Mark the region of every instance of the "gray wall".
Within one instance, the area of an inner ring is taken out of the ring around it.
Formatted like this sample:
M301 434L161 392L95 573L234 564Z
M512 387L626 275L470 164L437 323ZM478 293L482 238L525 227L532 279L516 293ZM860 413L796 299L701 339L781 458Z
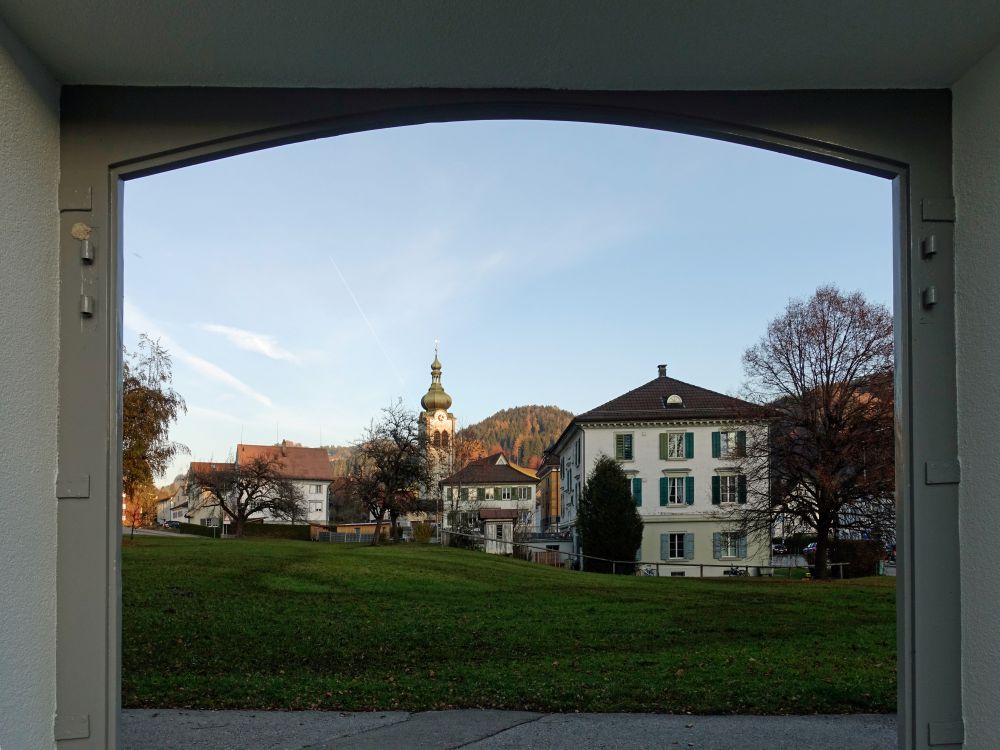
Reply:
M0 177L0 304L4 313L0 330L0 519L0 748L51 748L55 693L55 621L56 511L54 493L56 459L58 219L57 208L59 150L58 88L0 22Z
M957 205L956 244L958 417L962 480L960 488L960 528L962 567L963 692L967 748L1000 748L1000 677L997 670L1000 665L1000 576L996 571L998 534L1000 530L1000 449L995 438L996 418L1000 411L1000 309L997 292L1000 277L1000 46L962 77L953 89L954 180Z

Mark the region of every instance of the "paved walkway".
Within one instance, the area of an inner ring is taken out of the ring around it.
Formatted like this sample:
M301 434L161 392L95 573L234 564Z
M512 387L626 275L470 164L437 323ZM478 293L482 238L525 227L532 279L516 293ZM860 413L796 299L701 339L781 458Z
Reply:
M460 748L468 750L644 750L648 748L727 750L887 750L896 747L896 715L803 716L779 717L733 716L689 716L646 714L546 714L513 711L463 710L416 713L396 712L355 713L235 711L125 710L122 719L124 750L445 750Z

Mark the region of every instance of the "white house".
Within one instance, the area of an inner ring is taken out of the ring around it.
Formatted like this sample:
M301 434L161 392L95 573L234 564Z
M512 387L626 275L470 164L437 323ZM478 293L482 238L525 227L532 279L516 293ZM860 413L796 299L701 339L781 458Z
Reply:
M638 558L647 563L669 563L659 568L661 576L722 575L730 565L750 567L751 575L769 562L769 539L747 538L733 532L720 517L723 512L747 501L747 478L736 471L733 460L745 447L747 430L767 428L749 418L756 407L746 402L665 376L666 365L660 365L655 379L575 418L552 447L560 462L563 528L574 527L580 497L588 474L599 456L608 455L619 461L629 479L632 494L645 526Z
M236 465L244 465L258 458L274 458L278 460L279 474L293 483L301 492L303 500L303 515L300 520L306 522L324 522L328 520L328 501L330 484L333 480L333 472L326 449L295 446L283 441L278 445L261 445L237 444ZM192 497L192 491L185 489L183 497L187 507L185 517L176 519L203 525L215 525L221 520L224 525L231 521L228 517L222 518L223 514L217 505L202 498ZM288 523L287 519L275 517L267 512L251 516L251 520L260 520L266 523ZM205 471L213 465L205 462L191 462L191 471Z
M444 506L444 528L474 530L484 535L486 551L498 554L511 554L515 529L526 533L533 530L537 477L530 470L514 465L502 452L473 461L441 482Z

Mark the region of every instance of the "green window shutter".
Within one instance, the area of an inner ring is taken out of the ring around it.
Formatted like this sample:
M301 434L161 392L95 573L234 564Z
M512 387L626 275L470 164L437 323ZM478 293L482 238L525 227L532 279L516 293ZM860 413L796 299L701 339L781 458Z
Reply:
M478 501L485 501L485 496L486 490L483 486L477 489L477 497Z
M641 478L632 478L632 493L636 507L642 506L642 482Z
M737 538L737 557L741 559L747 559L747 539L746 535L742 535Z
M694 458L694 432L687 432L685 435L685 458L690 459Z
M717 505L721 505L721 484L719 475L712 475L712 504Z
M663 561L669 559L669 534L660 534L660 557Z
M746 455L746 431L737 431L737 455L741 457Z
M662 461L668 458L668 437L667 433L659 433L659 456Z
M619 434L615 436L615 456L616 460L624 460L624 434Z
M719 458L721 454L721 438L719 432L717 431L711 433L712 458Z
M685 483L685 497L687 505L694 505L694 476L687 476Z
M659 481L660 490L659 503L662 507L668 505L668 495L669 491L668 484L668 477L661 477Z
M694 533L685 533L684 538L684 560L694 560Z
M468 500L468 488L461 488L460 493L461 500L465 501Z
M747 481L745 475L739 475L737 479L737 483L738 503L746 504L747 500Z
M721 533L715 532L713 535L713 558L717 560L721 560Z
M502 498L501 492L501 488L499 487L494 487L494 501L498 501Z

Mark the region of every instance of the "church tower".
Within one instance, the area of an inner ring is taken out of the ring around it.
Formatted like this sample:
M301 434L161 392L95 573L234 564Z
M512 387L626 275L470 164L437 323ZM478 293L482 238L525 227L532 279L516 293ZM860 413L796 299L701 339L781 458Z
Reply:
M420 425L426 436L430 449L436 451L439 479L449 476L454 470L454 441L456 425L455 416L449 410L453 401L445 391L441 382L442 365L438 357L438 345L435 341L435 357L431 367L431 385L421 400L422 411Z

